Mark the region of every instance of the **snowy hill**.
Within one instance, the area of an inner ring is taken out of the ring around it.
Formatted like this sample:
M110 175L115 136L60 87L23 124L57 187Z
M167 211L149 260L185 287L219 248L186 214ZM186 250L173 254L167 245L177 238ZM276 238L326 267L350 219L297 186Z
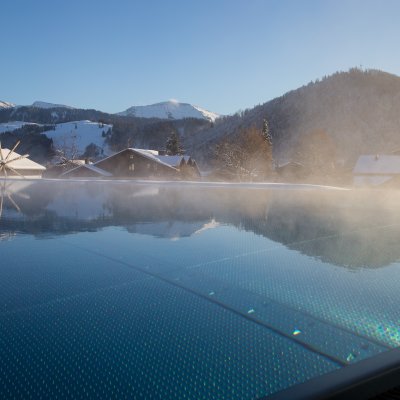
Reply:
M152 105L142 106L133 106L124 111L117 114L117 115L147 118L154 118L175 120L179 119L190 118L205 119L214 122L219 116L218 114L208 111L196 106L186 103L182 103L172 100L169 101L158 103Z
M3 101L0 100L0 109L4 109L13 108L15 107L15 105L11 103Z
M30 106L33 107L45 109L58 108L64 108L73 109L73 107L68 106L64 105L51 103L40 101L36 101Z
M53 139L54 147L63 150L67 153L67 156L71 156L75 152L79 155L83 153L88 145L92 143L96 145L101 150L106 153L108 149L104 142L105 142L105 135L109 129L112 129L112 125L104 124L87 120L83 121L78 121L56 124L55 126L55 130L50 130L43 132L47 137Z
M11 132L17 129L20 129L22 126L27 125L38 125L40 124L30 123L32 122L14 121L9 121L11 122L1 123L0 124L0 134L6 132Z

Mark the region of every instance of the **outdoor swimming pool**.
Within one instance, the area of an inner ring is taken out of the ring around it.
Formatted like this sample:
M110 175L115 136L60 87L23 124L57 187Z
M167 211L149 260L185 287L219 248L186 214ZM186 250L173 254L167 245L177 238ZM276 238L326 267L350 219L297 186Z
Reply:
M400 343L400 246L400 224L397 192L361 192L307 189L237 188L109 182L37 182L25 181L8 181L2 189L3 206L0 224L0 398L5 398L250 399L274 396L285 398L285 391L332 376L332 390L346 380L346 371L355 379L359 378L357 366L385 365L385 355L393 355Z

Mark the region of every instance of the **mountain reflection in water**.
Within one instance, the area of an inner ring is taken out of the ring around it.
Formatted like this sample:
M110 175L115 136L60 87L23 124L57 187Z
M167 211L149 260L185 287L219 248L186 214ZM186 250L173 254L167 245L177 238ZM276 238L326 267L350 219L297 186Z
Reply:
M130 232L177 240L223 225L228 225L266 237L291 249L332 264L350 268L365 267L372 268L386 266L400 259L400 228L397 206L400 193L393 191L339 191L223 188L209 187L171 186L114 182L37 182L23 180L6 182L2 188L2 213L0 221L0 240L12 238L16 234L29 234L41 237L70 234L75 232L96 231L109 226L120 226Z

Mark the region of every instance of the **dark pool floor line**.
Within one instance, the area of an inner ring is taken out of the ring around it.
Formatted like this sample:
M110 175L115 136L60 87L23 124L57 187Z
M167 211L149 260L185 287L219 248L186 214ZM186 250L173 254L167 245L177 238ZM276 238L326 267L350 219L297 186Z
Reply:
M174 286L199 297L206 301L217 305L251 322L263 327L288 340L332 362L341 367L349 365L340 358L324 352L313 346L298 339L294 336L283 331L266 322L256 318L250 314L246 314L218 300L183 285L178 281L169 279L152 272L146 269L119 259L114 258L96 251L85 248L75 244L68 243L68 245L98 256L102 257L111 261L143 273L147 275Z
M338 324L334 322L324 320L313 314L278 301L269 297L265 296L268 301L290 311L314 320L326 325L326 324L342 332L344 332L362 339L370 343L387 350L393 349L387 344L358 332L353 331L347 327ZM155 278L160 279L185 289L186 290L201 296L201 293L186 286L178 283L175 279L171 279L165 276L162 276L145 268L140 267L133 265L128 262L117 259L111 257L69 242L65 242L63 243L97 255L101 257L106 258L144 273L146 273ZM174 267L176 266L154 256L150 256L146 253L146 257L159 263L164 263L175 268L169 271L169 275L176 273L192 270L194 269L189 266ZM241 311L235 310L248 319L254 320L256 319L255 315L250 316L250 315L239 312ZM219 301L216 299L211 299L209 295L203 297L209 301ZM302 340L295 338L296 343L297 342L305 343ZM224 261L235 258L235 256L231 258L225 258ZM279 247L268 248L271 251ZM230 306L220 301L221 305ZM292 335L284 334L293 339L294 339ZM311 241L300 241L297 243L309 242ZM253 254L256 252L249 252L248 256ZM242 288L242 292L247 290ZM278 331L280 329L273 328ZM218 260L219 263L222 260ZM206 263L207 266L210 263ZM346 366L349 363L345 363Z
M286 309L291 312L294 312L298 314L324 324L328 324L332 327L349 334L354 335L376 345L388 350L390 350L394 347L387 345L387 344L373 338L365 335L361 333L356 332L345 326L340 325L334 322L324 320L324 319L304 310L299 309L290 305L271 298L267 296L262 296L258 294L250 292L249 290L242 288L239 289L242 292L248 292L255 296L263 297L270 303L275 304L284 309ZM213 278L214 282L217 280Z

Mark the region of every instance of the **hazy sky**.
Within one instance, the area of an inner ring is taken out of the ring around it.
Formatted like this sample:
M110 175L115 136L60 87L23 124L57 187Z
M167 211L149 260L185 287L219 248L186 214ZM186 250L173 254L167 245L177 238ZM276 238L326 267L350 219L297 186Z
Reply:
M0 99L18 104L29 104L36 100L60 103L85 108L94 108L109 112L121 111L133 105L145 105L174 98L180 101L189 102L220 113L227 114L259 104L325 75L356 66L379 69L400 75L400 23L400 0L291 0L141 0L13 0L1 2L0 23Z

